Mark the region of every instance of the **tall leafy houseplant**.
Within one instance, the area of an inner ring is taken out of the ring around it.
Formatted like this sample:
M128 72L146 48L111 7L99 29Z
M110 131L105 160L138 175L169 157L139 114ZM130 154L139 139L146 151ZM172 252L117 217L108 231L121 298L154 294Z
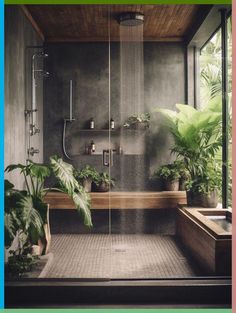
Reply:
M199 205L198 200L204 195L209 196L210 193L215 191L219 183L218 175L213 175L218 171L218 166L215 157L222 144L221 125L221 117L220 106L217 106L216 103L210 103L204 110L199 111L188 105L178 104L176 106L179 112L165 109L156 110L164 114L166 124L173 136L175 142L171 152L176 153L183 161L186 168L189 172L191 180L188 185L188 193L190 205ZM192 196L197 196L192 202ZM204 203L204 206L209 204Z
M20 220L22 218L22 214L26 213L25 222L29 231L27 233L28 242L35 243L41 238L43 242L43 253L47 252L47 246L45 242L50 239L50 232L48 218L48 206L44 201L46 194L50 191L55 190L67 193L73 201L77 210L81 215L86 226L92 226L90 207L90 198L83 188L74 177L74 170L73 166L65 162L60 158L54 156L50 158L50 165L37 164L30 161L27 165L19 164L8 166L5 171L10 172L18 169L24 177L26 190L20 191L13 189L13 185L8 182L5 190L6 194L5 201L5 220L6 218L5 227L9 239L14 240L17 230L21 230L24 231L25 227L17 227L16 219ZM60 188L45 188L44 185L45 179L52 175L57 179ZM15 227L15 232L11 226L12 222Z

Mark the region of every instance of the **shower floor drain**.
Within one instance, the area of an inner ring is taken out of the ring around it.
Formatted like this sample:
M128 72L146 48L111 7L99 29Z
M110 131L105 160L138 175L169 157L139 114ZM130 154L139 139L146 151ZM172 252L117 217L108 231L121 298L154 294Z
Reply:
M126 249L115 249L115 252L126 252Z

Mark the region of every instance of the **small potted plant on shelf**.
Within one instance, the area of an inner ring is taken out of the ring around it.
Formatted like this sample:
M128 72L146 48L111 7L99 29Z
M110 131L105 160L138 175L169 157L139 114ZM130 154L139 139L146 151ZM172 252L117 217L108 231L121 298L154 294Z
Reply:
M140 113L142 114L138 114L130 116L127 120L123 126L124 128L131 129L145 129L149 128L150 118L150 114L148 113Z
M102 192L108 192L113 186L114 188L115 182L114 184L114 179L110 178L110 176L105 172L101 173L100 173L96 179L94 181L94 187L95 191Z
M92 182L97 180L99 176L99 174L95 168L89 165L86 165L84 168L79 171L75 173L76 178L81 182L86 192L91 192L91 190Z
M179 189L179 180L180 176L179 171L179 167L174 163L170 164L169 164L161 166L158 170L154 172L154 177L158 177L161 178L163 183L164 183L164 187L166 191L178 191Z

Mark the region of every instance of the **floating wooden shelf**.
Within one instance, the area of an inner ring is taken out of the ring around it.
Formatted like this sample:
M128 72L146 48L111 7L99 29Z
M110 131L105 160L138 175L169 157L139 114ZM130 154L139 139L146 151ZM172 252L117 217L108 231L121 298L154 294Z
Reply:
M186 195L185 191L172 192L164 191L162 192L110 192L105 193L95 192L90 193L92 203L91 208L94 209L148 209L177 208L179 204L186 204ZM71 199L66 194L58 192L51 192L47 194L44 200L50 205L50 209L74 209L74 205Z

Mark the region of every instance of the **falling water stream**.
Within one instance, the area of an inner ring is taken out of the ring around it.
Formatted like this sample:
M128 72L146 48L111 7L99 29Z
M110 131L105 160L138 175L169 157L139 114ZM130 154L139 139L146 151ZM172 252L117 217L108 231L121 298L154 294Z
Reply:
M124 26L120 25L120 119L122 124L124 124L128 117L139 114L144 112L144 81L143 46L143 24L135 26ZM140 191L143 181L143 174L144 168L140 167L140 159L143 155L144 143L144 135L142 131L132 131L122 128L120 145L124 150L125 156L121 158L120 175L121 179L120 183L121 190L127 191L127 185L126 181L127 177L127 166L132 166L132 186L128 186L134 191ZM136 210L135 223L132 225L134 233L143 231L143 214L141 210ZM124 224L128 223L124 210L121 210L121 224L127 229ZM128 161L131 165L127 164Z

